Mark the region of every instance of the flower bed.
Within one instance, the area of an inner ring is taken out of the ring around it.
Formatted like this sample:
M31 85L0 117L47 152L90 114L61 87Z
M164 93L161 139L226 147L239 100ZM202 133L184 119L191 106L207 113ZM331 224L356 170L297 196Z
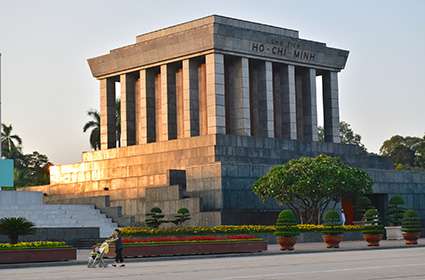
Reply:
M241 226L223 226L201 227L187 227L165 228L158 228L134 227L126 227L121 229L123 236L131 237L140 236L160 236L193 235L201 235L222 234L226 235L233 234L260 234L273 233L277 230L274 225L270 226L260 225L245 225ZM334 228L337 227L343 232L361 232L364 228L364 226L356 225L332 226L305 224L300 224L295 226L300 232L322 232L330 227Z
M63 261L68 260L76 260L76 249L71 247L67 245L63 242L56 242L42 241L40 242L21 242L16 244L0 243L0 264L22 263L29 262Z
M123 239L124 246L123 255L127 257L165 256L174 255L214 254L229 253L240 253L257 252L267 250L267 244L263 239L256 236L248 235L211 236L168 236L137 238L132 237ZM112 244L109 256L114 256L114 249Z

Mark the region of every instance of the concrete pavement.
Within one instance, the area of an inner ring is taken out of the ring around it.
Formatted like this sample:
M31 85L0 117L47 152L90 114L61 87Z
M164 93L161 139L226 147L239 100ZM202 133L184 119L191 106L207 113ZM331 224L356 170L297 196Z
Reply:
M182 260L170 260L166 261L130 263L124 268L89 269L82 265L78 266L43 267L19 269L8 269L0 270L0 278L10 280L30 280L41 279L46 280L67 279L71 280L78 279L122 279L131 280L135 279L166 280L172 279L187 280L199 280L203 279L214 280L249 280L253 279L270 280L280 279L291 280L341 280L384 280L388 279L395 280L399 279L410 280L425 279L425 247L416 248L338 252L330 252L311 254L287 254L260 256L225 258L217 258Z

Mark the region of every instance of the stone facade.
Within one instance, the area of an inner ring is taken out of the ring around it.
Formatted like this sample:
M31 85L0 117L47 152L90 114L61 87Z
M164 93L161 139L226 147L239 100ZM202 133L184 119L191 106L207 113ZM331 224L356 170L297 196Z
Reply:
M109 197L111 207L120 207L124 215L137 223L143 222L147 211L155 206L162 208L167 215L172 215L181 207L187 207L194 217L190 223L200 225L254 223L271 223L281 207L273 203L261 203L250 190L253 182L268 171L272 166L300 156L324 153L339 156L346 162L368 170L376 181L375 189L383 192L392 181L400 188L411 185L414 180L391 170L393 166L385 159L361 151L354 146L339 144L339 109L338 74L345 66L349 51L329 47L324 43L299 38L298 31L214 15L138 36L135 44L112 50L107 54L87 60L93 75L100 83L101 151L83 153L83 161L78 164L51 167L51 185L28 188L45 192L47 200L55 203L80 200L95 201L96 197ZM322 78L325 143L318 143L317 119L316 81L318 77ZM121 138L117 140L115 113L115 84L120 82L121 112ZM421 176L413 192L425 192L425 179Z

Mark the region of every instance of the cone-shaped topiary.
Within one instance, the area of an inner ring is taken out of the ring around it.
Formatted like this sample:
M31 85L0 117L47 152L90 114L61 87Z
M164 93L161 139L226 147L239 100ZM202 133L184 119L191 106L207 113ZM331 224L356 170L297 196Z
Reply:
M295 215L292 210L287 209L280 212L276 222L276 231L274 234L277 236L291 237L300 235L299 234L299 230L296 226L298 223L297 219Z
M34 233L35 229L34 228L34 224L26 219L27 218L19 217L13 217L7 218L8 217L0 219L0 234L4 234L4 235L8 236L9 240L11 244L16 244L18 241L19 235L28 235Z
M402 229L400 229L404 232L421 232L421 222L420 218L417 213L413 210L406 210L404 213L402 223Z
M405 203L402 197L397 195L398 196L393 196L389 201L387 217L387 224L391 226L400 226L403 218L403 212L406 210L401 206Z
M378 210L375 208L371 208L366 211L363 218L365 223L365 227L363 231L364 234L381 234L384 232L384 228L380 221L379 214Z

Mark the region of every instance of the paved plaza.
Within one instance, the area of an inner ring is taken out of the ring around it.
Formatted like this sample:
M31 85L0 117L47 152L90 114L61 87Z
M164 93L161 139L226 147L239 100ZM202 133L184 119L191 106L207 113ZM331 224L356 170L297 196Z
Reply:
M216 258L185 260L171 260L165 261L128 263L126 268L87 269L84 265L12 269L0 270L0 278L11 280L17 279L22 280L42 279L46 280L61 279L147 279L152 280L173 279L186 280L199 279L218 280L247 279L283 279L287 280L320 279L332 280L337 279L352 280L356 279L367 280L425 279L425 248L414 248L379 250L340 252L330 252L311 254L303 254L260 256L225 258Z

